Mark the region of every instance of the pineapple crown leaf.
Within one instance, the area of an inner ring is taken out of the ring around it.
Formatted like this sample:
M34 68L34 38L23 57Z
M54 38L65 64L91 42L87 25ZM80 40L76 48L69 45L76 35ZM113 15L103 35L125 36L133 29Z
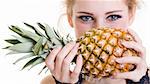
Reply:
M69 42L70 39L72 42L73 38L71 38L70 33L69 35L68 33L66 38Z
M21 43L19 40L15 39L9 39L5 40L6 42L12 44L16 44Z
M28 54L22 57L21 57L14 62L13 64L15 64L22 60L32 57L34 57L34 52L33 54L32 52Z
M1 49L7 49L12 46L8 46Z
M38 35L30 31L28 31L24 29L20 28L25 35L27 37L37 42L40 38L41 36Z
M37 24L39 27L40 28L45 32L46 36L49 40L51 39L48 33L52 33L50 32L48 32L46 27L40 23L38 22ZM49 26L48 28L50 28Z
M12 36L20 42L22 43L25 42L33 42L31 41L33 40L29 39L26 38L13 35Z
M35 41L39 41L37 40L41 37L40 36L29 31L28 31L16 26L12 26L10 27L9 28L9 29L16 33L22 37L23 37L34 40Z
M33 62L29 70L36 66L37 65L42 63L46 60L44 59L40 57L41 58L39 58L35 61Z
M21 52L11 51L10 52L5 55L7 55L18 54Z
M45 31L45 26L38 22L37 25L42 29Z
M24 37L25 37L23 33L20 29L15 26L11 25L13 26L9 27L9 29L21 36Z
M13 64L15 64L25 59L30 58L30 60L26 63L25 64L22 68L22 70L30 66L30 69L39 64L43 62L47 56L51 51L54 48L59 46L63 46L72 40L69 34L67 36L63 37L54 27L50 27L48 24L44 24L44 25L38 22L37 24L39 28L43 30L46 33L44 34L37 28L29 24L24 22L24 25L30 28L34 31L34 33L23 28L17 26L11 25L9 28L9 29L17 34L17 35L11 35L15 38L14 39L10 39L4 40L8 43L12 44L12 46L8 46L2 49L8 49L13 51L7 54L15 54L24 53L28 53L28 54L17 59ZM40 73L45 69L48 67L44 66L41 71ZM18 34L20 36L17 36Z
M24 42L26 43L22 43L16 44L7 48L10 50L15 51L21 53L26 53L31 52L32 46L33 48L33 43L29 42Z
M41 74L43 70L47 68L46 64L40 71L38 74Z
M52 28L48 26L50 25L44 24L46 25L45 30L45 32L49 39L55 38L55 34L54 31L56 31Z
M37 43L36 43L32 49L32 50L36 56L37 55L38 55L40 51L40 50L42 47L43 38L41 37Z
M48 57L49 51L47 51L47 52L40 55L40 57L43 57L41 58L46 59L47 55Z
M41 57L36 57L30 60L26 63L25 64L21 70L22 70L34 64L35 65L39 64L40 63L36 61L40 59L41 59ZM42 59L43 59L44 58L42 58Z
M38 29L33 26L29 24L24 22L25 25L34 30L36 34L40 36L44 36Z
M62 37L58 31L58 29L56 32L54 28L53 27L55 37L60 40L62 40L63 37Z

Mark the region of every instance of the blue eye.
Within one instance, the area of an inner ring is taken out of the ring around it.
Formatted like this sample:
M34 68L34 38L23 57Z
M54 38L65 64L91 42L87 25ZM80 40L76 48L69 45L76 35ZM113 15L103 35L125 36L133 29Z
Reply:
M90 22L94 20L94 18L90 16L79 16L78 18L85 22Z
M120 18L122 18L122 16L118 15L111 15L106 18L108 21L115 21L119 19Z

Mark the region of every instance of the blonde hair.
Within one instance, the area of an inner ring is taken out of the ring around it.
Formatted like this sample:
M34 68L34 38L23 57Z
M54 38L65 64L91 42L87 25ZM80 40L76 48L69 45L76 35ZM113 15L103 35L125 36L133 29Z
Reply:
M71 15L72 17L72 9L75 2L75 0L66 0L65 2L67 15ZM125 2L128 7L129 11L132 12L137 6L137 2L139 1L135 0L126 0Z

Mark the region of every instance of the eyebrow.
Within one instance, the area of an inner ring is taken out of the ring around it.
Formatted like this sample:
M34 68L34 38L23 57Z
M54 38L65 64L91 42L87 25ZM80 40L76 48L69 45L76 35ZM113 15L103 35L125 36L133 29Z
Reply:
M117 12L122 12L124 10L116 10L114 11L110 11L105 13L106 15Z
M80 11L81 12L76 12L79 13L87 14L90 15L94 15L92 13Z
M106 15L117 12L122 12L124 10L116 10L114 11L110 11L105 13ZM88 12L81 11L76 13L80 13L87 14L89 15L93 15L93 14Z

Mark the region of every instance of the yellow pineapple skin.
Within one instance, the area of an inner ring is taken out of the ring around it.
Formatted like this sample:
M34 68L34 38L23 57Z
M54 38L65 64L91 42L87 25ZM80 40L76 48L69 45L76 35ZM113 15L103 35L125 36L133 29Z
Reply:
M127 63L125 64L120 64L115 61L115 58L118 58L126 56L137 56L139 55L137 51L133 50L134 49L127 48L121 44L121 41L135 41L134 37L128 32L119 28L93 28L89 31L84 33L84 35L80 37L77 41L80 45L78 51L78 55L81 54L83 58L83 64L82 73L84 77L85 78L89 77L90 79L93 78L100 79L104 77L109 77L113 75L114 73L119 72L127 72L133 70L135 67L135 65Z

